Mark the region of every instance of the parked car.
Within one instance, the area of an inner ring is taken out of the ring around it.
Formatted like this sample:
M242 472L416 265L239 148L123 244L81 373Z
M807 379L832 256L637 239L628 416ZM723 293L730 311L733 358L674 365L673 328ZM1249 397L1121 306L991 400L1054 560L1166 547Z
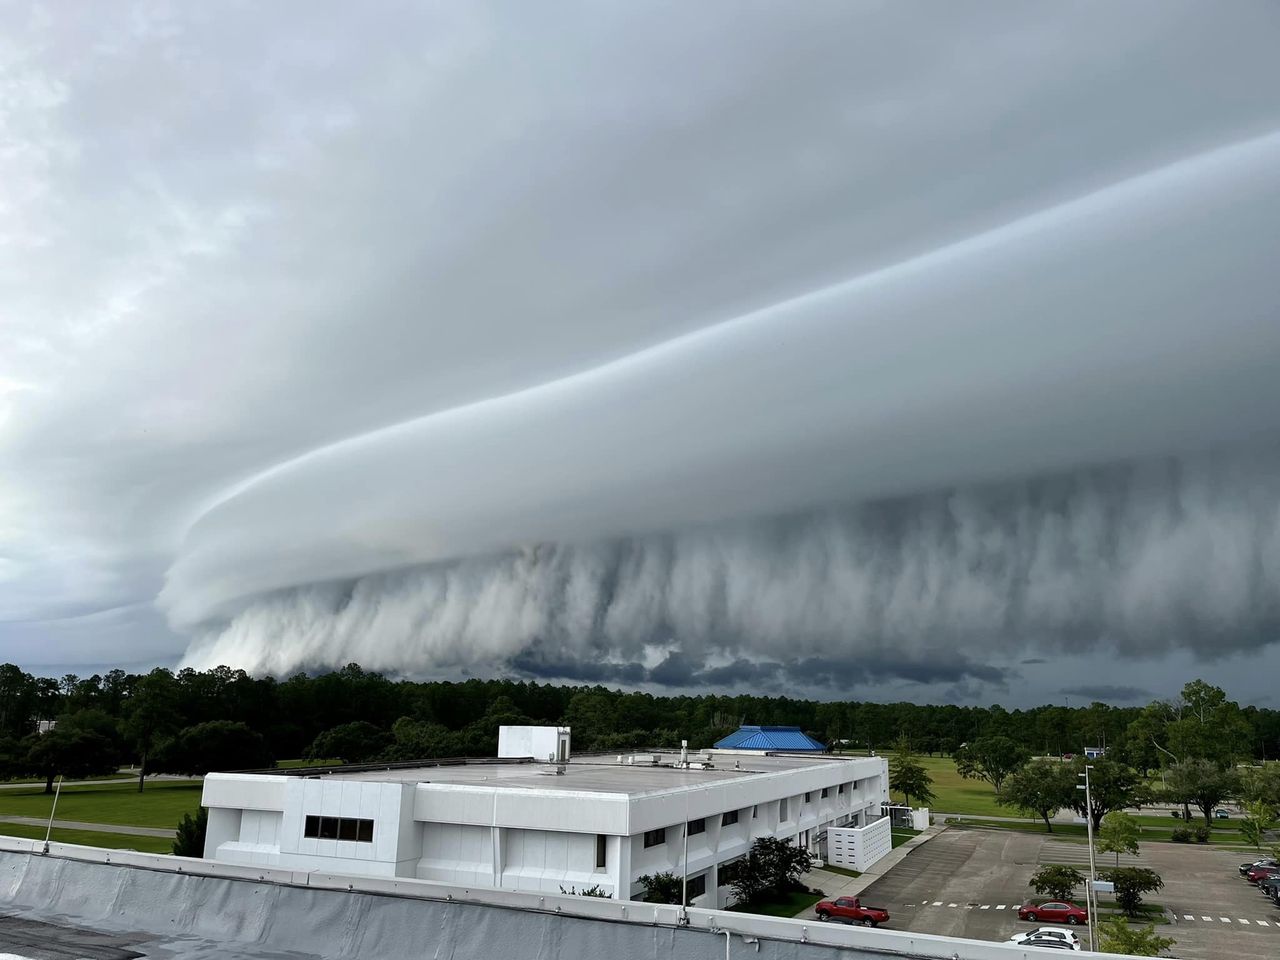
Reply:
M823 900L816 904L815 911L819 920L824 922L832 920L849 924L858 924L874 927L889 920L890 916L887 910L877 907L863 906L858 898L842 897L833 900Z
M1259 881L1258 886L1261 892L1265 895L1274 897L1280 888L1280 876L1270 876Z
M1016 943L1023 943L1030 940L1041 939L1058 939L1079 945L1080 937L1075 931L1066 927L1042 926L1028 932L1017 934L1010 938L1009 942Z
M1085 909L1068 901L1044 901L1039 903L1029 902L1020 907L1018 914L1020 920L1036 921L1040 920L1075 925L1087 923L1088 915Z
M1078 951L1082 949L1079 944L1053 938L1044 937L1024 941L1018 946L1027 947L1035 947L1059 950Z
M1214 817L1218 819L1229 819L1230 815L1228 811L1224 809L1219 808L1214 811Z
M1245 875L1252 869L1256 867L1272 867L1278 865L1278 860L1271 858L1264 858L1244 863L1240 865L1239 872L1241 876Z
M1280 875L1280 867L1274 866L1255 866L1245 873L1245 878L1251 883L1256 884L1261 880L1267 877Z

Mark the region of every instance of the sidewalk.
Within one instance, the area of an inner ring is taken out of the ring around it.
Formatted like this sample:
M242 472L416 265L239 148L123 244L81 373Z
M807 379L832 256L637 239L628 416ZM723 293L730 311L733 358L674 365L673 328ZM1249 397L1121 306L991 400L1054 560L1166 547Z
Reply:
M855 878L817 868L806 874L803 879L807 886L816 887L822 890L826 899L838 897L856 897L909 855L914 849L938 835L947 828L945 823L936 823L881 858L867 871ZM811 917L813 908L809 907L797 914L797 918L805 919Z
M169 830L154 828L54 819L53 826L59 828L113 834L143 836L171 839L176 835L176 830ZM47 827L49 822L47 818L39 818L23 816L0 816L0 822L28 826Z

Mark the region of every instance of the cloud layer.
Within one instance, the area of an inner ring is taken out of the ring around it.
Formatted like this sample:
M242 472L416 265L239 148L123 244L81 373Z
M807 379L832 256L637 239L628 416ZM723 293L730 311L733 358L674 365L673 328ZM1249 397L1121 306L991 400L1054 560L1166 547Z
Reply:
M882 543L876 537L949 496L999 511L1047 485L1188 459L1208 490L1270 478L1276 411L1277 18L1274 3L0 6L0 655L28 664L175 658L191 636L247 664L365 654L390 668L586 669L582 651L639 682L788 682L807 654L774 647L778 615L730 639L667 597L635 604L635 622L604 639L563 609L607 609L595 569L738 544L745 583L769 568L776 542ZM1246 550L1228 505L1198 527L1227 555L1262 555L1266 514ZM839 661L854 662L893 631L877 610L862 610ZM951 655L959 683L1000 683L984 640ZM1127 651L1159 647L1116 600L1100 623ZM474 609L394 627L390 611L429 610L441 579ZM332 611L386 612L385 657ZM1244 647L1256 583L1223 614L1225 646ZM931 635L893 660L890 675L926 684ZM582 599L558 594L543 567L582 569ZM477 641L449 618L525 622ZM1197 611L1226 589L1183 582Z

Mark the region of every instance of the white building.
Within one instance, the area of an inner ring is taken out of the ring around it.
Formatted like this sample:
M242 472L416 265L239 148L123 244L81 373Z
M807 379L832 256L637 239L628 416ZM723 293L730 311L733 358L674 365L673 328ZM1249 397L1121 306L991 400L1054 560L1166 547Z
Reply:
M528 749L528 756L344 770L209 774L204 780L202 804L209 809L205 858L239 864L430 879L462 884L552 893L598 886L618 899L639 898L639 876L665 871L688 876L691 906L723 907L730 891L719 883L719 867L744 855L755 838L770 836L791 840L822 856L828 826L864 827L878 818L887 798L887 762L881 757L857 758L715 750L693 755L651 752L633 755L570 757L566 728L503 728L501 753ZM687 862L683 837L688 824Z

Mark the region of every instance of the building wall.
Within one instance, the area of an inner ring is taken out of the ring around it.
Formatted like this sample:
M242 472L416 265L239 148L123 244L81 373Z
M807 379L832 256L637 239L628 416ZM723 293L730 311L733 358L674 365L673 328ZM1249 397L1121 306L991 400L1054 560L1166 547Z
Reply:
M505 790L494 786L215 774L206 779L203 803L211 809L206 857L233 863L404 877L550 893L599 885L607 892L627 899L639 896L641 875L685 870L683 833L686 822L703 819L706 829L689 837L687 876L707 875L706 893L693 901L696 906L723 907L729 892L719 884L719 866L746 854L755 838L773 836L820 850L822 834L830 826L863 826L876 816L887 795L887 765L880 757L776 772L744 779L697 781L679 789L638 795L570 790L556 784L562 779L549 774L547 790ZM306 816L344 817L374 820L373 843L304 837ZM660 828L666 830L666 842L646 849L644 832ZM596 835L605 836L606 865L596 867ZM738 823L723 825L724 812L737 811Z

